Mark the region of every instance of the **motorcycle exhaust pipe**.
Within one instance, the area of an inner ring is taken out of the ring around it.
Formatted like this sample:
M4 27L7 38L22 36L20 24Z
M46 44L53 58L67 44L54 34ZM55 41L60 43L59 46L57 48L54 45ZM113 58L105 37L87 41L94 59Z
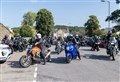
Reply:
M51 51L49 51L45 57L46 59L51 53Z

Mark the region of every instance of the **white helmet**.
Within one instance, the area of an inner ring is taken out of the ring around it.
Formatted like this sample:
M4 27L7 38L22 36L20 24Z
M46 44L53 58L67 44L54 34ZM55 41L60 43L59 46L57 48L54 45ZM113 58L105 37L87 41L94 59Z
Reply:
M78 37L78 34L76 34L76 37Z
M38 33L35 35L39 38L41 38L42 37L40 33Z

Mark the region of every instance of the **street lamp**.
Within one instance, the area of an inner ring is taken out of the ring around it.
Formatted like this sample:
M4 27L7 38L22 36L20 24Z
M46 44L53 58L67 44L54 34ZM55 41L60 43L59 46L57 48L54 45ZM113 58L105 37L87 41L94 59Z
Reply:
M102 0L100 1L103 2L107 2L108 4L108 16L110 16L110 1ZM110 20L108 20L108 26L110 32Z

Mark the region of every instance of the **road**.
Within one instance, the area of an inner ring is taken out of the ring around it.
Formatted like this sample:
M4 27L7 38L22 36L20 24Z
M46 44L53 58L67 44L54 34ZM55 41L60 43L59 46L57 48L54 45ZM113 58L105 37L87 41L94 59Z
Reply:
M11 57L6 63L2 64L0 69L1 71L0 73L1 77L0 82L37 82L82 82L86 81L93 82L99 81L103 82L105 81L110 82L120 82L120 61L120 54L117 55L115 61L112 61L106 53L105 51L106 50L101 48L99 52L95 51L90 51L90 47L82 47L79 49L81 56L81 60L77 59L78 60L72 60L70 64L67 64L65 61L65 56L64 51L59 54L59 56L56 52L55 54L54 47L55 46L51 47L52 52L51 57L52 57L52 61L47 63L46 65L36 64L32 65L28 68L21 68L18 61L21 56L21 54L23 54L26 52L21 53L17 52L14 53Z

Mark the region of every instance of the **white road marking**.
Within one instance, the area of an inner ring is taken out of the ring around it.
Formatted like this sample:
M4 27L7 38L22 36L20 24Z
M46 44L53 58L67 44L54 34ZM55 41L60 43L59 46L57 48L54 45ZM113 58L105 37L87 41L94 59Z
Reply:
M36 82L36 80L33 80L33 82Z
M36 66L35 71L36 73L38 69L38 68Z
M37 64L35 64L35 67L34 78L33 82L36 82L37 74L37 69L38 71Z
M37 72L34 73L34 78L38 77L37 76Z

